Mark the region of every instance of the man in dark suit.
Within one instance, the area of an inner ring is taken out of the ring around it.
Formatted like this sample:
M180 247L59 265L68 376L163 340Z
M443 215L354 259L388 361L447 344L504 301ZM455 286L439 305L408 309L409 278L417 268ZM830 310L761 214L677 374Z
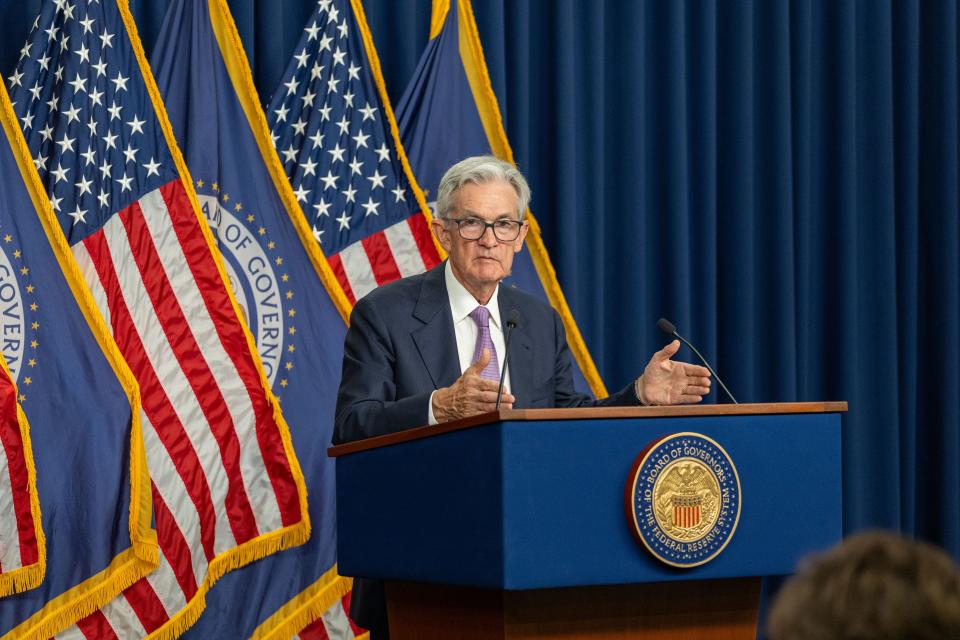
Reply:
M431 271L380 287L356 303L346 338L342 377L338 398L334 440L337 444L430 424L434 424L494 410L504 349L504 325L515 311L519 320L511 338L508 369L501 408L560 407L695 403L710 391L709 373L705 368L670 360L680 346L676 340L654 355L639 378L606 399L594 400L573 390L571 357L561 319L549 305L515 288L498 286L501 280L509 275L514 254L520 251L529 226L524 217L530 198L530 189L518 169L490 155L465 159L449 169L441 181L437 196L437 214L431 228L450 258ZM388 637L382 585L376 581L356 580L350 613L357 623L371 630L373 640Z

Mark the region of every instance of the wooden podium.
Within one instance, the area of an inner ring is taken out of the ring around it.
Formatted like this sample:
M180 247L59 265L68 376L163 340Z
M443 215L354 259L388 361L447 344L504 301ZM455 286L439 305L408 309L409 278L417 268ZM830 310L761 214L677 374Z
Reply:
M773 404L503 411L333 447L329 454L337 457L338 562L340 574L385 580L392 638L538 638L755 639L760 576L789 574L802 556L833 544L841 539L841 415L847 403ZM661 562L633 537L625 514L624 491L634 460L651 442L684 431L701 434L721 444L739 472L741 508L738 526L724 550L706 564L681 570Z

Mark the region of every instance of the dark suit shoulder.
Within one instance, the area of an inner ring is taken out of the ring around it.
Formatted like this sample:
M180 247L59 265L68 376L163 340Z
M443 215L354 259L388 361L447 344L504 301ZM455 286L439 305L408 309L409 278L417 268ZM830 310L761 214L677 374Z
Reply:
M551 305L546 301L516 287L501 285L499 297L499 304L502 314L505 318L511 309L515 309L520 312L521 322L533 327L545 327L553 324L558 315Z
M381 310L389 309L394 312L404 309L412 309L416 304L424 281L430 272L426 272L396 280L377 287L357 301L357 306L369 306Z

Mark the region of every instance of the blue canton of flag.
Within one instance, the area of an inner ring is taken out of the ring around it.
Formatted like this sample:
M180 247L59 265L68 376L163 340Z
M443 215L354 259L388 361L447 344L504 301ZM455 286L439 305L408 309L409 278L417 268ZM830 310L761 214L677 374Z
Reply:
M320 0L267 111L272 137L296 196L348 299L353 302L380 284L425 271L439 262L440 256L429 230L429 210L407 167L379 75L379 64L372 49L364 46L370 39L359 1Z
M60 1L45 3L35 28L21 52L20 63L7 81L14 107L31 150L35 167L47 188L51 204L71 246L99 229L114 212L122 209L147 192L177 177L173 162L141 79L131 76L132 52L125 44L125 31L119 12L102 11L97 0L90 3Z
M305 545L279 553L225 576L207 597L208 610L187 633L186 638L247 638L269 618L269 633L289 639L307 618L327 617L331 637L353 638L353 628L341 604L352 582L336 574L335 478L334 461L325 454L332 431L348 304L342 297L336 305L323 281L335 290L336 282L305 221L273 147L247 61L227 5L221 0L175 0L167 11L151 65L199 196L201 207L215 235L233 287L261 354L266 374L279 398L309 487L311 538ZM282 606L297 597L296 614L281 612Z

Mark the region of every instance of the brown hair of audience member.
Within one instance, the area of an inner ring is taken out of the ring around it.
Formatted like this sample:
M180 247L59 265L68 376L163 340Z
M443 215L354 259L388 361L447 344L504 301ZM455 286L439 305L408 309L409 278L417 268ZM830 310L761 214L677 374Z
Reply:
M855 535L833 548L802 562L798 573L785 584L775 601L768 618L769 640L937 640L960 639L960 569L947 554L932 545L907 539L891 533L869 532Z

